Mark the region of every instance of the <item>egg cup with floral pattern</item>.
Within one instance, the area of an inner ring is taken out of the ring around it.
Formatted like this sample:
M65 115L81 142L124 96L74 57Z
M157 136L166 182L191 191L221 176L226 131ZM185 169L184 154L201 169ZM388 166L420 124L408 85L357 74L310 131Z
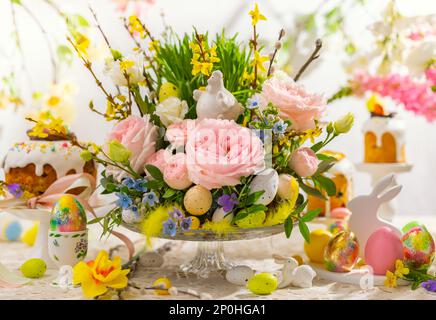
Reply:
M82 231L72 232L67 232L49 231L49 238L48 242L49 256L58 266L67 265L73 266L86 257L88 248L88 233L87 229Z

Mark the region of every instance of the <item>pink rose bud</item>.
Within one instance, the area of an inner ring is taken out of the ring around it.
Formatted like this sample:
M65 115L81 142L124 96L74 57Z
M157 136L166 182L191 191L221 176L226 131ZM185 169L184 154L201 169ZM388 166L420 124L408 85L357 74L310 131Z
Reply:
M310 148L304 147L294 151L289 162L290 168L294 170L300 177L308 177L313 175L317 171L319 162L315 153Z
M182 190L187 188L193 183L189 178L188 171L187 167L186 154L182 153L177 153L169 159L165 167L163 172L164 180L171 188L178 190Z

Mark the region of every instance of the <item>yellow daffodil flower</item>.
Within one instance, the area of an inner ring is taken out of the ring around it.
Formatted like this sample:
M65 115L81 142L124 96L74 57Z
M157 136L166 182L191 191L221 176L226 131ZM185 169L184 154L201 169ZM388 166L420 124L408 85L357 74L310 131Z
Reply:
M251 66L256 67L261 72L266 72L266 67L265 69L264 63L269 60L268 56L261 56L259 52L257 51L255 51L253 61L251 62Z
M390 287L395 288L397 285L397 278L395 274L390 271L387 271L386 274L386 281L385 279L384 284L386 287Z
M258 5L256 2L254 10L251 10L249 13L252 19L252 25L255 26L257 25L258 21L262 20L266 21L267 19L265 16L260 13L258 6Z
M401 278L405 275L408 275L409 273L409 268L405 267L402 261L398 259L395 264L396 269L395 270L395 276L399 278Z
M81 285L84 296L88 298L91 298L102 295L108 291L108 288L119 289L125 288L128 283L127 274L131 271L128 269L123 270L121 266L121 257L116 257L111 261L106 251L102 250L94 261L90 261L86 263L82 261L75 265L73 272L73 285Z

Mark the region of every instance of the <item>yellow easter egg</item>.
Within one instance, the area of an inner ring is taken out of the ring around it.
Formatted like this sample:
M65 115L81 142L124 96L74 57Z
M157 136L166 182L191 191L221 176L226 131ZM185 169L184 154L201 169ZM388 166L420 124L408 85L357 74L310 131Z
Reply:
M304 244L304 250L311 262L318 263L324 263L324 250L327 244L332 237L332 234L326 230L320 229L316 229L310 233L310 243L306 242Z
M207 189L199 185L197 185L190 188L186 193L184 197L184 204L186 211L192 215L199 216L204 214L210 210L212 203L212 196L211 192Z
M277 194L281 199L288 200L294 206L296 202L299 194L299 184L296 178L288 174L280 174L279 177L279 184Z
M153 283L153 287L157 287L163 289L167 289L171 288L171 281L167 278L159 278ZM169 295L169 294L168 290L161 290L157 289L153 292L157 295Z
M241 219L236 221L236 225L241 228L252 228L261 227L266 217L266 213L263 211L259 211L250 214L247 216Z
M247 284L247 288L254 294L259 295L268 295L275 291L277 289L278 283L278 279L273 275L269 273L259 273L254 276L249 280Z
M28 245L29 246L33 246L35 242L38 231L39 225L39 223L37 222L33 224L33 226L24 232L21 238L22 242Z
M200 225L200 221L197 217L193 216L189 217L191 218L191 230L195 230L199 229Z
M159 102L163 102L166 99L170 97L179 97L180 94L178 88L173 84L169 82L166 82L161 85L159 92Z
M28 278L41 278L45 274L47 266L46 265L45 261L41 259L34 258L26 261L20 268L21 271L24 276Z

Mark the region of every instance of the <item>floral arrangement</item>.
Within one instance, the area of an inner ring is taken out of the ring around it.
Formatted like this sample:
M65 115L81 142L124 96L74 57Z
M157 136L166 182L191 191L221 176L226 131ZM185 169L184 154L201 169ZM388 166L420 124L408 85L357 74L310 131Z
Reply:
M388 97L400 104L407 110L432 121L436 120L436 102L435 81L436 67L435 60L436 50L435 41L436 31L434 27L436 19L435 15L411 17L402 16L395 7L395 3L391 0L383 14L383 19L370 26L373 36L374 42L369 51L357 51L346 64L347 71L351 74L348 86L341 88L329 101L353 94L362 97L367 91L384 97Z
M95 14L95 21L113 55L105 62L104 71L113 81L117 90L115 94L97 77L96 66L89 59L87 49L89 44L74 36L67 38L107 99L104 109L90 102L90 109L115 124L103 146L76 144L83 149L82 156L85 160L93 159L105 167L101 184L105 194L114 194L117 199L113 210L89 223L102 223L105 234L121 223L139 227L147 237L160 236L174 237L179 233L196 234L196 229L212 231L217 234L225 234L240 228L258 228L283 224L287 237L291 234L294 224L298 224L300 231L309 242L309 231L306 223L318 216L319 210L304 212L307 202L303 193L323 198L336 192L334 182L323 174L335 164L335 158L321 154L320 150L338 136L349 131L353 123L353 116L349 114L335 122L324 123L321 119L326 107L326 102L322 95L309 92L296 81L310 63L318 57L322 42L317 40L315 50L294 78L274 68L275 58L280 48L280 42L269 56L263 54L263 47L259 45L257 29L260 22L266 20L257 5L249 12L254 33L247 46L239 42L236 35L229 37L223 32L214 36L199 33L195 28L192 34L178 37L169 26L160 37L155 37L138 17L132 16L124 20L124 26L135 45L133 52L124 54L114 48L99 25ZM285 35L281 29L278 40Z

